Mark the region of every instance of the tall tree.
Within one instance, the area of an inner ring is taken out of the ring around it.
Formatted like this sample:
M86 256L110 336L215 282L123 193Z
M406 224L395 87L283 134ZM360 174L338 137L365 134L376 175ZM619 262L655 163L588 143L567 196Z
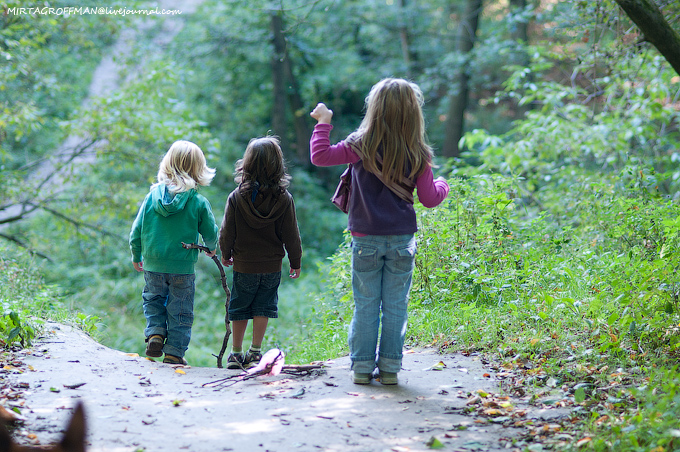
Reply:
M284 32L284 22L282 12L281 10L272 13L271 25L273 37L274 53L272 64L272 73L274 81L273 125L276 133L282 137L282 144L285 150L295 147L297 160L303 166L309 166L309 138L311 131L308 124L307 113L299 88L288 49L288 44ZM295 133L295 139L294 143L284 140L286 121L286 102L282 102L282 97L287 97L287 104L291 109L293 126Z
M680 74L680 34L673 29L666 20L657 6L650 0L615 0L621 7L629 17L640 29L645 36L646 40L653 44L664 57L668 61L678 74Z
M455 91L450 96L450 103L446 123L445 141L443 147L443 153L445 157L456 157L460 155L459 142L463 135L464 129L464 117L469 101L469 69L471 52L475 44L480 15L482 10L483 0L466 0L465 10L458 27L457 44L457 51L462 57L463 62L458 69L453 85Z
M286 131L286 75L284 65L284 61L286 57L286 45L285 38L283 34L283 19L279 10L271 14L271 20L272 42L274 50L271 60L271 66L273 86L272 119L272 124L273 132L280 137L282 147L286 153L290 148L290 144Z

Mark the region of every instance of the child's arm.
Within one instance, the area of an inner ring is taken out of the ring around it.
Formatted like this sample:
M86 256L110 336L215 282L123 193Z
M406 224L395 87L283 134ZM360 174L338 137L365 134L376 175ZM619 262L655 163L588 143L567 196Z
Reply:
M343 141L335 145L331 146L330 141L330 132L333 128L330 123L333 113L323 103L319 103L315 109L309 114L318 121L310 140L310 159L313 164L319 166L330 166L351 163L355 163L360 160L359 156Z
M431 168L427 168L416 180L416 186L418 199L425 207L430 208L437 206L448 196L449 190L449 185L443 177L440 177L435 180Z
M147 195L141 205L137 215L133 223L129 237L129 244L132 256L132 261L134 269L139 272L143 272L143 263L141 237L141 228L147 200L149 196Z
M229 266L233 265L233 258L232 254L234 245L236 231L235 216L235 208L233 205L232 201L233 191L228 198L225 205L224 214L219 233L219 238L218 243L221 254L222 265Z

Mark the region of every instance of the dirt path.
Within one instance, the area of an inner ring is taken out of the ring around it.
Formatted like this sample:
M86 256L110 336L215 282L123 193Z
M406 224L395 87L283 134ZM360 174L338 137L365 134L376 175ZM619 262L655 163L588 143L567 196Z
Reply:
M477 357L438 354L431 349L406 352L399 386L384 386L375 381L367 386L354 385L350 379L349 358L326 361L324 369L315 375L304 377L284 376L260 377L220 389L202 387L208 383L240 372L216 368L174 367L102 346L78 330L59 324L49 324L50 334L36 341L33 348L25 351L18 357L24 367L11 370L5 377L11 386L22 392L20 404L26 427L16 433L20 441L44 444L57 440L77 400L84 401L87 412L89 451L105 452L162 451L344 451L426 451L430 440L435 437L447 451L489 451L514 450L509 440L518 435L519 429L504 427L507 423L463 411L471 405L470 394L479 390L498 394L498 382ZM441 371L430 370L440 360L446 365ZM530 412L529 416L541 416L540 412Z

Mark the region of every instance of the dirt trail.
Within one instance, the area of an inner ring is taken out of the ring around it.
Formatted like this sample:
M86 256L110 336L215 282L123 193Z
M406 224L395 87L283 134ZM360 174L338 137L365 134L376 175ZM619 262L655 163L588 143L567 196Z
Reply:
M242 381L230 387L214 389L202 385L241 372L216 368L174 367L102 346L80 331L60 324L49 324L50 334L35 341L35 345L18 357L24 365L5 376L10 384L22 392L25 429L16 433L20 441L29 442L28 431L38 435L32 440L44 444L57 440L77 400L84 401L87 412L89 451L103 452L162 451L344 451L431 451L427 444L434 436L449 451L490 451L511 450L509 439L519 431L479 416L463 414L470 393L479 390L497 394L498 383L477 357L438 354L432 349L406 352L398 386L384 386L374 380L368 387L351 383L348 357L327 361L322 371L304 378L282 375ZM441 371L431 370L440 360L446 365Z

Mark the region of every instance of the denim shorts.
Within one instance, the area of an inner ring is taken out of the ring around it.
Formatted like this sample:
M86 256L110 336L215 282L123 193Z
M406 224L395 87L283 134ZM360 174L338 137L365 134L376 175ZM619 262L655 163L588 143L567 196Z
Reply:
M251 319L256 316L261 317L274 318L278 318L278 289L281 279L281 272L267 273L242 273L233 271L233 284L231 292L231 298L228 311L230 320L235 321Z

